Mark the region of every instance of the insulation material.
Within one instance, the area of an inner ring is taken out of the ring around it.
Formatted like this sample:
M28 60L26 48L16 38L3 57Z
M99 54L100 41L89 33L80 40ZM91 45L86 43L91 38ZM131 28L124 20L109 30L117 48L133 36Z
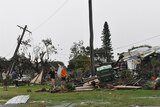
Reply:
M42 83L43 71L43 69L40 74L38 74L33 80L32 79L30 83L34 83L38 84Z
M61 77L61 72L63 68L64 67L58 64L59 68L58 66L57 75L60 79Z
M127 63L128 69L133 70L137 69L136 68L136 64L137 65L134 60L128 60Z

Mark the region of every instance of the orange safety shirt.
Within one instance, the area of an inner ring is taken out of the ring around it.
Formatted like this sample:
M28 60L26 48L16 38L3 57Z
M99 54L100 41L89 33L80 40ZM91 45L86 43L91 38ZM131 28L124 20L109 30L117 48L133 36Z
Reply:
M63 68L61 72L61 77L67 77L67 72L66 68Z

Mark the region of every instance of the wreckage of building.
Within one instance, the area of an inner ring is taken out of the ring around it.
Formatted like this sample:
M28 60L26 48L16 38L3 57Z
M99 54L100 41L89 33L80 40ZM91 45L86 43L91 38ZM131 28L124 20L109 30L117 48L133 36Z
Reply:
M156 77L160 76L159 74L160 70L160 46L153 46L155 47L147 46L142 46L138 47L128 50L128 52L124 52L119 55L122 55L123 57L119 63L119 68L120 70L124 70L128 69L130 71L135 73L135 75L138 74L136 75L142 76L142 75L148 78L150 78L152 76L156 76Z

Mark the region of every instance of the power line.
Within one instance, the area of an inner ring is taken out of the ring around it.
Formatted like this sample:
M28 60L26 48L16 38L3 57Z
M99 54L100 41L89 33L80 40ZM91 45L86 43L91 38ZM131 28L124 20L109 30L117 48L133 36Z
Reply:
M54 13L52 13L49 17L36 27L33 31L34 32L42 26L49 20L55 16L67 3L69 0L66 0L60 7L56 9Z
M17 43L17 40L16 42L12 48L11 49L9 53L4 56L7 57L11 54L11 53L15 47ZM28 30L27 29L25 30L29 32L29 34L27 35L31 36L33 34ZM20 30L24 28L18 25L17 25L20 29ZM19 35L18 38L20 37Z
M53 13L45 20L34 29L33 32L40 28L42 26L49 20L57 14L68 2L70 0L66 0L60 7L56 9L54 13ZM10 52L6 55L4 56L6 57L10 55L14 48L16 44L16 42Z
M146 41L159 37L160 35L158 35L156 36L150 37L143 40L138 41L130 44L118 47L113 50L116 50L121 49L132 45Z
M5 54L5 58L9 56L15 47L17 43L18 42L16 42L13 47L12 47L10 52L6 55Z

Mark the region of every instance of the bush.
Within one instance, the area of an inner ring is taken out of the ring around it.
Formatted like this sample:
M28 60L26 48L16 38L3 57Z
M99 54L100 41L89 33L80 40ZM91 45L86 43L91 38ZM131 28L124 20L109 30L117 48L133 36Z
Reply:
M75 89L75 87L73 83L66 83L65 86L68 91L76 90Z
M155 87L156 82L154 81L147 81L144 85L143 89L144 88L145 89L154 89Z

